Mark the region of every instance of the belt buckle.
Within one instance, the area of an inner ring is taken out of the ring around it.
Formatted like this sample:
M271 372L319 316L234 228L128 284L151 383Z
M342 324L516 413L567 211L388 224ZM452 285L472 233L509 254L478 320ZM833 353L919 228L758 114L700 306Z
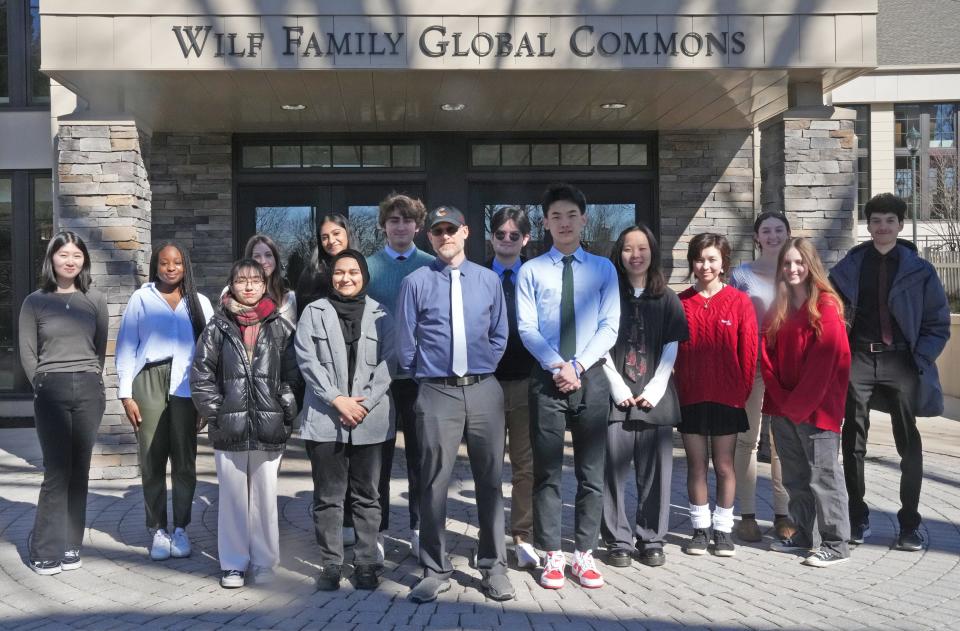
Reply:
M467 386L471 384L471 376L460 376L455 378L455 385L459 387Z
M869 352L874 353L879 353L884 352L886 345L880 341L879 343L875 342L869 344Z

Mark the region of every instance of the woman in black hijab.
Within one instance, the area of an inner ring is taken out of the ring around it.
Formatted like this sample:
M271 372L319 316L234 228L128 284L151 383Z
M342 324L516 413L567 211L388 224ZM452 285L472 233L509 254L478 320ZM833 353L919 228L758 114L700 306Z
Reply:
M300 319L296 336L297 359L307 385L301 431L311 463L314 481L313 516L322 570L317 582L319 590L330 591L339 589L343 559L342 529L345 497L349 499L356 535L354 576L357 589L375 589L379 581L377 572L383 559L378 549L378 534L381 518L379 488L382 444L395 436L395 410L389 391L393 361L385 336L393 329L392 319L380 305L366 294L369 276L364 257L356 250L346 250L330 258L330 291L327 297L308 304Z

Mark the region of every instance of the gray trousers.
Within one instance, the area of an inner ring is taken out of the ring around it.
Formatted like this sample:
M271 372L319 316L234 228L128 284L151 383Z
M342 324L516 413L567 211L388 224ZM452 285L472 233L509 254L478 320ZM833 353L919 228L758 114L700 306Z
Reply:
M643 424L642 428L632 429L637 423L614 422L608 424L607 431L601 536L610 549L631 549L635 538L638 548L662 548L669 524L673 459L672 448L673 427ZM625 488L631 469L635 475L638 500L635 521L627 517Z
M417 432L420 442L420 560L426 577L448 578L454 570L447 556L445 529L448 503L448 491L461 440L465 438L475 487L479 532L477 566L483 574L506 574L506 549L504 539L504 513L501 478L504 459L505 429L503 392L496 378L490 376L475 384L463 387L421 381L415 407Z
M843 470L838 458L841 435L833 431L819 429L809 424L797 424L784 417L772 416L771 421L777 451L781 462L783 482L789 496L789 512L798 529L794 539L802 545L827 547L844 557L849 556L850 527L848 513L848 499Z

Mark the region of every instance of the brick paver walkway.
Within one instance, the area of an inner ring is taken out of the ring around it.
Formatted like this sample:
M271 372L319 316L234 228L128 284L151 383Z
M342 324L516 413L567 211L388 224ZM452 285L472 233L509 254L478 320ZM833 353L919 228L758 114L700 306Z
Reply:
M927 546L920 554L891 550L896 528L898 469L888 424L878 417L874 427L868 465L868 500L872 507L873 537L854 551L852 562L824 570L803 567L798 557L768 552L769 538L760 544L738 546L736 558L686 557L678 546L690 533L686 507L683 449L675 448L674 507L665 567L613 569L600 563L608 584L603 590L583 590L570 580L562 591L542 590L533 573L509 570L519 596L507 604L486 600L479 590L479 574L467 563L476 538L474 494L464 456L450 491L448 531L456 569L453 588L434 603L416 606L405 599L419 574L406 542L406 496L401 456L394 470L393 502L383 585L375 592L356 591L347 581L338 593L316 592L313 580L318 568L309 512L311 489L309 466L299 441L293 441L282 468L280 486L282 568L274 585L227 591L219 588L216 537L217 488L210 447L203 441L198 462L200 478L190 533L194 544L193 558L156 563L148 560L140 484L127 480L92 482L83 569L49 577L35 575L24 562L40 479L39 454L33 430L0 430L0 626L17 630L70 628L103 629L380 629L432 628L589 629L919 629L955 626L960 613L960 451L960 423L943 419L922 420L926 453L926 477L921 507ZM761 465L759 520L768 526L772 517L768 465ZM572 530L573 475L565 472L565 535Z

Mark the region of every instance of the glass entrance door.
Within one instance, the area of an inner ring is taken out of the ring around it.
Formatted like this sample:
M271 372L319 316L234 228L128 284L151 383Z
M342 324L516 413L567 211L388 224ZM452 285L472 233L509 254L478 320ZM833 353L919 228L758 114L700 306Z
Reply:
M338 213L347 216L354 231L358 249L367 256L383 246L383 235L377 224L378 204L384 197L395 191L422 198L424 186L405 184L378 184L374 185L348 184L315 186L242 186L239 190L239 211L236 250L241 256L246 242L252 234L265 234L274 239L280 250L282 268L290 285L294 286L317 243L320 220L327 214Z
M651 181L601 183L601 182L572 182L584 192L587 199L587 224L583 237L584 246L588 251L601 256L608 256L612 245L623 229L638 222L645 222L658 234L659 228L654 210L653 185ZM499 208L506 206L518 206L527 210L531 223L531 240L524 251L527 257L536 256L550 248L550 238L543 228L543 212L539 202L547 183L475 183L470 185L471 229L471 252L484 252L484 261L492 256L490 242L490 222L493 215Z

